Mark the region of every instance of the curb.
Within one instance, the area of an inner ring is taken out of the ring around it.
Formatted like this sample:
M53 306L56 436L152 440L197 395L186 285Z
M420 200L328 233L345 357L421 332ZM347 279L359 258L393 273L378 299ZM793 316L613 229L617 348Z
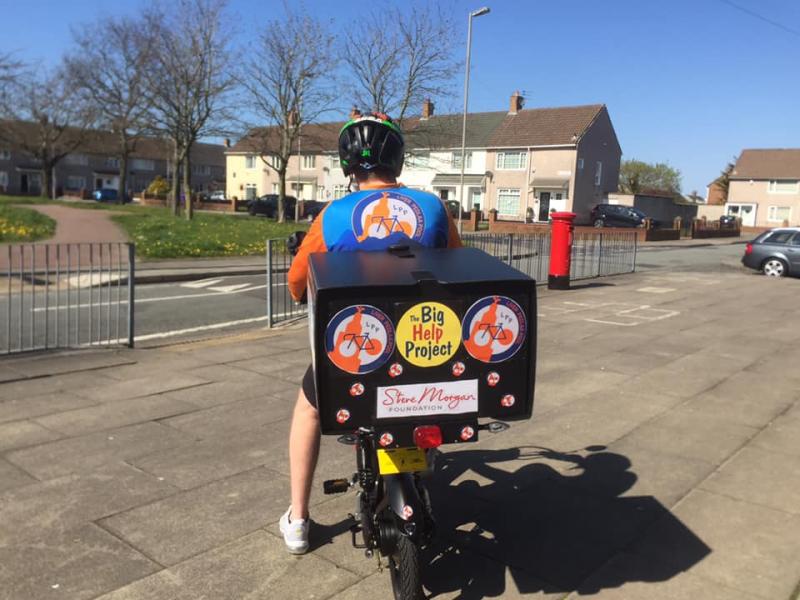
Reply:
M223 271L219 270L213 271L189 271L181 273L154 273L150 274L137 272L134 278L135 284L165 283L194 280L207 278L229 276L266 275L266 268L257 269L253 268L242 268L240 269L231 269Z

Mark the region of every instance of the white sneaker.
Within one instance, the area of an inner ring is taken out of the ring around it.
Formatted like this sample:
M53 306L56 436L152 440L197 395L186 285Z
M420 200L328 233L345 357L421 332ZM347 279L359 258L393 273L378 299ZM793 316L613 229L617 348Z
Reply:
M308 520L304 519L300 519L290 520L291 510L291 505L284 515L280 518L279 525L280 530L283 535L287 550L292 554L303 554L307 552L309 548L308 536L309 526Z

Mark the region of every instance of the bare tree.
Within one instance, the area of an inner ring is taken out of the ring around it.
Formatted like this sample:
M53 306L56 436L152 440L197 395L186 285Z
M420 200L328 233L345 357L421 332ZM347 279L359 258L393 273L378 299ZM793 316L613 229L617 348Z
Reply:
M298 143L302 126L317 121L319 116L330 109L336 99L335 86L331 79L333 38L327 24L309 15L287 9L286 18L269 22L260 35L257 48L239 74L240 84L245 94L245 100L257 123L250 123L246 141L264 164L278 174L279 182L278 205L278 222L285 222L286 177L289 159Z
M191 186L191 148L200 138L224 133L223 125L228 115L224 104L234 82L231 72L231 55L227 36L222 27L225 0L176 0L168 13L154 6L146 15L145 19L151 36L152 61L147 73L147 91L152 107L152 117L155 127L171 140L173 148L173 174L170 198L173 213L178 214L179 183L177 172L181 170L186 217L192 219Z
M357 106L389 114L401 124L413 107L421 106L424 99L440 97L448 92L459 65L445 40L452 39L455 27L451 19L437 5L413 5L405 12L399 8L376 11L367 20L374 26L351 28L346 35L343 54L355 92L354 100Z
M0 129L0 138L30 156L39 165L43 196L54 197L54 184L53 177L55 168L64 157L80 148L86 141L95 122L95 115L73 91L71 83L64 69L59 68L54 71L37 76L28 76L17 82L6 108L6 119Z
M113 132L117 142L117 157L119 161L120 193L124 197L128 189L128 163L137 143L147 131L150 113L149 97L146 93L145 76L151 60L151 45L144 34L146 30L141 20L123 17L109 20L105 18L96 27L84 27L73 32L76 49L65 60L70 79L74 82L76 92L81 94L97 114L100 126ZM100 28L103 32L102 37L95 34Z

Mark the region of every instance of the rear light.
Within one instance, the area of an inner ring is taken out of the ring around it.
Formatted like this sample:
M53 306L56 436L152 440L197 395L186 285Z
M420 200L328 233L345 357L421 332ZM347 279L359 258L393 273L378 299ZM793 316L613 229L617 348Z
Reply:
M435 448L442 445L442 435L440 427L436 425L427 425L423 426L419 426L414 429L414 441L416 446L421 449L426 449Z
M746 244L745 255L748 255L752 253L753 251L753 244L751 243Z

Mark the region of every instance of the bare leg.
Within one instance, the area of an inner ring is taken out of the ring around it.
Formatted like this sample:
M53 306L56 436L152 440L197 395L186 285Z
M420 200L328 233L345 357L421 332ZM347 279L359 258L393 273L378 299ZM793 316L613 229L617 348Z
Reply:
M291 519L308 519L308 505L313 477L319 455L320 437L320 426L318 410L310 404L301 389L295 407L290 431L289 448L291 488L291 502L292 510Z

